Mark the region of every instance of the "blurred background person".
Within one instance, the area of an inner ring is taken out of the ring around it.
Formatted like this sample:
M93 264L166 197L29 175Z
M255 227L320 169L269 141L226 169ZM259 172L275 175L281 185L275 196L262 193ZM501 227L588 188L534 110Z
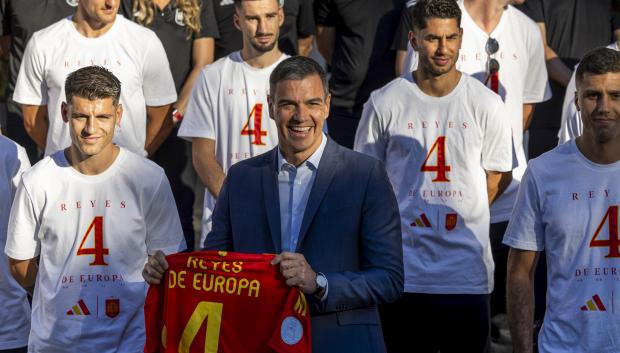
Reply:
M211 0L123 0L119 11L132 20L154 31L162 43L168 59L178 98L168 119L176 123L164 125L172 128L172 132L168 136L159 149L153 154L152 159L164 169L170 182L187 244L189 249L194 248L196 231L193 220L196 189L201 194L204 190L191 164L191 144L177 136L178 126L184 115L193 85L204 66L213 62L214 56L214 43L219 34ZM196 206L202 209L202 201Z
M3 129L7 136L25 148L30 160L34 163L41 158L36 144L25 131L20 105L12 100L14 89L27 42L35 32L48 26L57 21L74 13L77 5L77 0L0 0L0 44L4 53L8 53L9 67L8 72L3 73L8 75L8 86L5 94L7 102L6 123Z

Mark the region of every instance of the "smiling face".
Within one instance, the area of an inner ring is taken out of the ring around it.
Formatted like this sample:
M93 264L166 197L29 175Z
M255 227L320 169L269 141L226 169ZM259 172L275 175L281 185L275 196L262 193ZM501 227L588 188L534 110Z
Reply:
M78 5L78 10L84 19L98 26L112 24L115 20L120 4L120 0L79 0Z
M242 33L244 47L250 46L258 52L268 52L274 49L277 45L280 28L284 20L284 16L283 11L277 0L246 0L235 6L237 7L234 16L234 24Z
M462 30L458 25L457 19L453 18L431 18L426 19L426 27L421 29L416 29L409 34L411 43L413 47L419 54L419 66L424 72L433 76L439 76L456 70L455 65L458 58L462 35Z
M63 102L62 107L63 120L69 124L72 143L71 148L83 160L90 157L102 155L108 153L112 153L113 147L112 141L115 127L120 124L120 120L122 115L122 106L119 104L115 105L112 98L108 98L91 100L77 96L73 96L69 105Z
M321 144L323 127L328 115L331 96L326 96L320 76L316 73L299 80L284 80L276 83L275 90L269 98L269 109L271 118L275 120L278 130L279 146L287 161L295 165L299 165L313 154Z
M578 89L575 101L577 108L580 111L583 124L583 131L582 135L584 139L589 139L598 144L603 144L620 141L620 72L610 72L603 74L593 74L585 71L581 80L578 84Z

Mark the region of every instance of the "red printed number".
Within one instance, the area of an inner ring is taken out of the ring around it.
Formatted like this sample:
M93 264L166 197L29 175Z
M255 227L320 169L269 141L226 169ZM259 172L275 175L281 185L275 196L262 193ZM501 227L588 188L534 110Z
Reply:
M435 172L436 174L435 178L431 181L436 182L448 182L450 181L445 174L451 170L450 166L446 164L445 147L445 136L439 136L434 143L425 159L423 164L420 170L423 172ZM437 165L427 165L428 160L434 152L436 150L436 155Z
M262 124L262 110L263 104L257 102L254 106L241 132L241 135L248 135L253 136L253 140L251 143L255 145L265 145L262 140L262 136L267 136L267 131L263 131L261 128ZM253 118L253 126L251 123Z
M87 230L83 236L81 243L77 251L77 256L84 255L94 255L94 261L88 265L95 266L106 266L108 265L104 260L104 255L109 255L109 249L103 246L103 216L96 216L89 226ZM90 248L85 248L84 244L89 236L89 235L94 232L94 247Z
M603 219L597 228L590 242L590 247L609 247L609 252L606 256L606 258L620 258L620 241L618 227L618 205L614 205L609 207ZM599 234L605 223L608 223L608 239L598 239Z

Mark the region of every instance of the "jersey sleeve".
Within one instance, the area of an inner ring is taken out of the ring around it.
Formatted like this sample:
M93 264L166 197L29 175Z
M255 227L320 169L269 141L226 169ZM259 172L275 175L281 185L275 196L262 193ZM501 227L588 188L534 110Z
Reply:
M201 10L200 16L201 28L199 34L195 38L195 39L207 37L215 38L219 38L220 36L218 27L213 6L213 1L206 0L201 2L200 8Z
M335 27L337 19L334 11L332 7L332 0L314 0L314 9L315 21L317 25L327 27Z
M311 344L310 311L304 294L296 288L290 288L286 301L275 329L269 343L274 352L281 353L311 353Z
M13 96L14 101L21 104L32 105L47 105L48 101L48 90L45 78L45 57L43 52L38 45L38 38L35 34L27 44L19 71Z
M529 30L529 40L527 41L529 49L527 53L523 53L528 56L527 77L524 81L523 100L524 104L533 103L537 103L545 101L551 98L551 92L548 81L548 75L544 52L544 43L539 29L535 26L531 26Z
M300 5L299 12L297 20L297 30L298 36L304 38L316 34L316 27L314 17L313 5L312 0L300 0Z
M162 171L161 179L157 190L154 190L153 198L149 204L145 217L146 233L147 233L146 240L147 253L151 255L160 250L167 254L179 252L186 249L185 243L176 205L167 179Z
M215 140L215 116L214 107L209 90L215 89L215 87L208 85L207 70L203 69L198 79L194 85L186 110L185 116L178 131L178 137L190 138L195 137L206 138Z
M145 332L146 332L144 352L147 353L157 353L162 352L163 320L164 294L165 284L161 284L159 285L150 285L146 297L144 307ZM165 275L164 278L168 278Z
M506 110L498 95L492 98L497 98L496 102L493 106L494 110L485 116L485 121L482 121L484 132L482 151L482 166L486 171L506 172L512 170L513 164L512 145L512 137L509 119L506 113Z
M354 146L354 150L366 154L382 161L385 161L385 156L388 140L385 136L385 129L382 123L380 114L376 109L374 102L374 93L365 104L363 110L361 118L355 135Z
M506 231L504 236L503 243L513 248L524 250L536 251L540 251L544 250L544 229L542 221L540 193L530 164L525 173L521 182L515 206Z
M143 77L143 83L142 87L145 99L146 105L155 107L173 103L177 100L176 90L171 72L169 68L169 64L166 53L160 40L153 34L144 56Z
M28 191L22 180L19 184L13 202L10 215L5 250L6 255L11 258L18 260L26 260L34 258L38 256L40 252L40 241L38 236L40 225L38 221L38 215Z

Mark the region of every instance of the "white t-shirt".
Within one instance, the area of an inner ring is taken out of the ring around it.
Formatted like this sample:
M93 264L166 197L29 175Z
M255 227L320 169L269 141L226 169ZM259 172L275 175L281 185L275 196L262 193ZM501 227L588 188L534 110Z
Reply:
M215 156L226 174L231 165L239 161L267 152L277 145L278 138L276 125L269 115L267 100L269 88L269 77L274 68L288 56L283 54L278 61L266 68L257 69L244 62L239 52L235 52L204 68L193 89L186 111L185 117L179 129L178 136L190 139L195 137L215 140ZM206 188L205 190L201 245L211 229L211 216L216 200Z
M406 292L453 294L484 294L493 291L493 266L489 238L489 211L485 170L505 172L512 169L512 148L510 128L504 105L499 97L467 74L462 74L459 84L444 97L431 97L422 92L410 76L397 78L383 88L374 92L365 106L355 139L354 149L384 161L399 204L401 219Z
M576 70L578 65L576 65L568 85L566 88L562 111L561 124L558 134L559 141L558 142L558 146L581 135L583 127L579 112L577 110L575 104L576 80ZM619 50L617 43L613 43L606 47L615 50Z
M620 202L620 189L617 184L620 173L620 162L606 165L595 164L582 155L573 140L531 161L523 179L517 202L504 239L506 245L523 250L546 251L547 273L547 306L543 325L539 337L539 352L569 352L573 353L600 352L620 352L620 244L618 230L618 206Z
M487 55L485 50L485 46L489 37L496 39L499 44L499 51L492 56L500 63L499 78L499 93L504 101L511 123L513 139L518 163L518 167L513 170L513 182L493 204L491 208L491 223L503 222L509 219L516 197L519 182L526 168L526 159L523 147L523 104L541 102L550 99L551 93L548 83L548 77L544 55L544 48L540 32L536 24L524 14L512 6L507 6L497 26L489 35L476 24L465 9L462 0L458 4L462 11L462 18L463 38L457 68L483 82L486 80ZM413 53L411 48L405 67L410 67L412 72L417 66L417 53Z
M27 346L30 325L30 308L25 290L13 279L8 266L8 261L3 251L0 255L0 350L5 350ZM5 247L10 209L22 173L31 166L24 148L0 134L0 246Z
M16 194L11 213L8 238L5 250L9 257L22 260L40 256L39 269L33 300L29 352L89 352L94 350L104 352L142 352L145 337L143 307L147 286L140 275L148 255L158 250L173 253L185 248L180 222L169 184L163 170L151 161L121 148L120 153L111 166L102 173L92 176L83 175L69 165L62 150L47 157L25 172Z
M26 48L17 81L13 98L18 103L30 105L47 105L49 122L45 153L49 155L67 147L71 144L68 125L62 121L61 104L65 99L64 83L68 74L80 68L91 65L99 65L108 69L121 81L121 96L120 100L124 110L120 126L116 130L114 138L115 143L141 155L146 155L144 149L146 134L146 106L162 106L176 101L176 91L165 51L155 33L118 15L112 27L102 36L95 38L84 37L76 29L71 19L65 18L46 28L35 33Z

